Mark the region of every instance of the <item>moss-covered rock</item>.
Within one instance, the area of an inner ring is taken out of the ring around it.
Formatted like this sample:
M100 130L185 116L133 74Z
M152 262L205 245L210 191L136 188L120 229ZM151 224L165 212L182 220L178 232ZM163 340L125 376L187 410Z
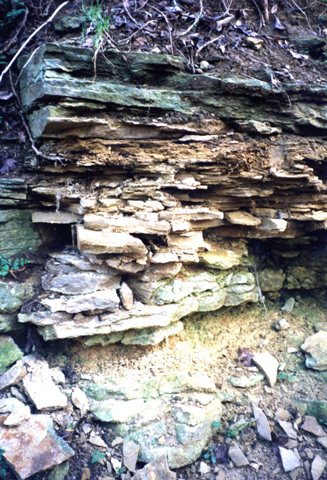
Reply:
M22 358L23 354L11 337L5 336L0 336L0 373L4 373L9 366L19 359Z

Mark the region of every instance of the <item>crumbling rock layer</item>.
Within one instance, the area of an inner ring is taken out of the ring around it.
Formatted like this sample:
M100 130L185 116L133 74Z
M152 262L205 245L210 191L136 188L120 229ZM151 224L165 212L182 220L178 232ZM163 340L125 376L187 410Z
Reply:
M307 85L291 83L279 88L255 78L220 77L206 74L196 75L186 73L183 59L167 55L109 51L93 60L93 53L87 49L49 44L39 48L25 67L21 79L21 98L37 145L47 156L55 154L56 162L33 157L25 159L25 168L38 174L38 180L24 185L17 178L12 180L12 199L6 183L3 192L7 205L32 209L32 221L48 244L56 239L57 250L46 263L39 310L19 315L19 322L33 322L46 340L70 337L92 337L93 342L155 343L181 330L180 319L191 313L262 300L262 291L274 296L284 289L314 289L327 287L325 232L327 223L326 182L327 84ZM64 249L67 243L77 248Z

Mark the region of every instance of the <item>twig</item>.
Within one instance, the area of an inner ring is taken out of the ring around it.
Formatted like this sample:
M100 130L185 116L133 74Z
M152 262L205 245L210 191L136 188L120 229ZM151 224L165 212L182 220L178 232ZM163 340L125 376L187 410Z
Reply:
M264 14L264 18L267 24L268 24L269 20L269 9L268 0L262 0L263 4Z
M36 29L26 40L18 50L9 63L2 72L0 76L0 84L2 80L4 75L8 72L18 57L27 45L38 32L54 19L61 9L69 3L69 0L67 0L60 5L47 20Z
M220 35L216 37L205 43L200 47L197 50L195 54L195 57L199 57L198 56L202 50L211 44L217 41L222 38L223 38L223 35Z
M126 3L126 0L123 0L123 5L125 12L132 22L136 24L139 27L140 26L138 22L136 21L129 11Z
M31 147L36 155L41 158L52 162L57 162L57 161L63 164L63 158L57 156L47 155L40 151L36 147L29 128L22 111L22 107L20 99L14 85L11 72L9 72L9 78L12 91L16 99L19 114L21 118L23 125L25 129L31 145Z
M16 41L19 35L24 27L25 26L28 14L29 13L28 8L26 8L24 14L24 16L19 26L16 30L15 34L9 41L5 46L2 51L2 53L3 53L7 52Z
M148 25L156 21L154 20L149 20L137 30L133 33L126 39L119 43L125 44L129 43L134 36L138 34L141 30L145 29Z
M161 15L164 19L167 25L170 39L170 46L172 55L174 55L174 45L172 35L172 28L170 23L166 15L159 9L158 8L151 5L150 8L151 8Z
M186 30L185 31L178 34L177 37L178 38L179 38L186 35L197 25L201 18L203 14L203 0L199 0L200 5L200 9L198 14L191 26Z

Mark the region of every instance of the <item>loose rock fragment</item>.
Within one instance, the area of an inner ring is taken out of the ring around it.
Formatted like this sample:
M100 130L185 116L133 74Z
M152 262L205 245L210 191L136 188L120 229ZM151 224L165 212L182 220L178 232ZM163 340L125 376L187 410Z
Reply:
M326 466L326 462L318 455L316 455L312 463L311 468L311 472L312 480L319 480L321 477L324 471Z
M19 361L3 374L0 377L0 391L5 389L10 386L14 385L18 383L23 379L26 374L27 376L27 370L25 365L23 361L19 359Z
M270 387L274 386L277 380L277 375L279 363L268 351L263 353L255 354L252 360L264 374Z
M123 463L126 468L131 472L135 472L136 470L136 465L140 449L140 445L139 445L132 441L127 439L124 439L123 444Z
M74 387L72 390L72 402L76 408L77 407L80 410L82 418L84 416L89 409L89 407L90 407L88 398L84 392L78 387Z
M326 432L323 429L319 424L316 418L312 416L306 416L305 415L303 424L301 425L301 429L302 429L318 437L322 437L326 436Z
M282 421L284 420L279 420L278 422L281 427L288 437L295 440L297 439L297 433L290 422Z
M254 416L256 420L256 426L259 436L265 440L270 441L272 440L270 426L267 418L263 411L259 408L255 406L253 406L253 410Z
M142 470L138 470L132 480L164 480L162 479L169 480L176 480L176 473L172 472L169 468L166 457L165 456L161 456L146 465Z
M199 473L203 475L205 475L211 472L211 469L209 465L202 461L200 463L199 469Z
M240 467L244 466L249 465L249 461L248 460L238 445L234 444L229 448L228 453L228 454L233 463L236 467Z
M38 357L31 355L26 363L28 371L27 375L23 379L23 386L26 393L38 410L57 408L64 408L67 404L67 398L53 382L50 369L47 362L42 357Z
M275 330L280 331L285 330L291 327L288 321L284 318L279 318L274 324L274 326Z
M284 312L291 313L294 307L295 303L295 299L292 297L290 297L281 308L282 311Z
M291 450L281 447L279 447L279 450L283 467L285 472L290 472L301 466L301 464L300 460L296 454Z
M5 415L0 415L0 444L4 452L3 456L20 479L24 480L37 473L51 468L63 462L72 456L74 452L64 440L57 436L53 428L51 417L47 415L33 415L27 420L18 426L9 428L4 426Z
M327 448L327 436L323 437L319 437L317 440L326 450Z
M134 301L134 297L133 292L126 282L122 282L121 286L119 290L119 294L121 301L122 304L126 311L127 310L131 310L133 306Z
M305 363L307 368L311 368L320 371L327 370L327 332L322 330L310 336L309 336L301 346L301 349L307 354Z

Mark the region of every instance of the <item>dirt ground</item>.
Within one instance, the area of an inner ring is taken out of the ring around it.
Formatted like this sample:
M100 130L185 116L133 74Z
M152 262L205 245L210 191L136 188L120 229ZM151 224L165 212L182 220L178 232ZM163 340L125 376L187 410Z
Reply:
M186 319L184 332L155 347L136 347L117 345L84 349L76 344L74 348L67 347L61 351L69 362L71 379L76 383L80 377L95 376L97 380L131 378L136 382L166 373L176 374L187 373L194 374L205 373L215 380L216 385L230 401L224 402L221 428L209 446L209 450L218 445L228 445L231 441L229 433L233 425L242 418L251 424L234 439L258 470L252 466L237 468L229 461L222 465L212 464L206 453L194 464L177 471L177 478L181 480L206 478L214 480L224 473L226 480L275 479L310 479L302 468L290 474L283 472L278 447L284 445L287 440L274 420L277 409L288 410L292 422L300 421L301 417L296 403L307 400L327 399L327 377L324 373L306 369L300 346L308 336L315 332L314 325L327 321L326 297L317 298L309 295L303 297L297 296L294 309L291 313L282 315L279 308L282 304L267 302L267 316L260 305L250 305L203 315L199 315ZM281 368L277 384L270 389L265 381L256 386L242 389L231 386L229 378L253 373L253 368L243 367L238 358L238 349L245 347L256 353L267 350L279 361ZM273 439L271 443L258 440L253 423L253 416L251 406L252 401L258 403L267 416L273 428ZM327 461L327 453L311 434L299 431L298 450L302 459L311 462L316 453ZM83 465L88 466L91 453L89 445L73 463L79 462L69 479L79 478ZM285 317L291 326L286 330L276 331L273 326L276 320ZM199 473L200 461L207 463L211 470L207 475ZM101 477L102 466L91 466L94 480ZM95 423L97 431L109 440L107 428ZM49 356L52 365L62 362L63 358L53 353ZM77 436L72 438L74 448L79 449ZM119 445L113 454L121 459ZM111 432L110 441L115 435Z

